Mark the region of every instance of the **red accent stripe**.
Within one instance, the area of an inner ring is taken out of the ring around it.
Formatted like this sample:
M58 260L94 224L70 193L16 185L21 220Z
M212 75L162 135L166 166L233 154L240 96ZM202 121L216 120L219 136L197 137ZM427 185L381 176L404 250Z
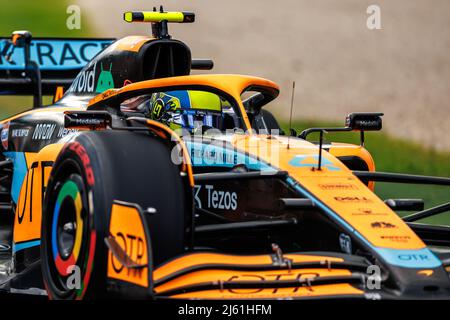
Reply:
M76 262L74 256L72 255L66 260L62 260L60 256L58 255L55 260L55 264L57 269L60 274L64 276L68 275L68 267L75 265Z

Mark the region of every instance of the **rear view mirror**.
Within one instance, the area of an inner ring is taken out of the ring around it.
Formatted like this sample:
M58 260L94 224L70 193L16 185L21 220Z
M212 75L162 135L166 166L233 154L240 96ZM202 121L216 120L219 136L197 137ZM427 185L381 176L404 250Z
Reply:
M101 130L105 129L110 126L112 121L111 116L107 111L66 111L64 114L64 127L70 129L93 130Z
M424 210L424 200L420 199L388 199L384 201L386 205L387 205L392 209L396 211L420 211Z
M191 69L196 70L212 70L214 66L214 62L212 60L208 59L193 59L191 63Z
M378 131L382 129L382 119L383 113L352 113L347 116L346 121L346 127L350 128L355 131Z

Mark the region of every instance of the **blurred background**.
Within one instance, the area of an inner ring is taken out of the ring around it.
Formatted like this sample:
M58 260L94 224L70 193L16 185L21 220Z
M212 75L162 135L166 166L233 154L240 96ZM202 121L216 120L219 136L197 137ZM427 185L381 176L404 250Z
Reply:
M153 6L163 4L166 10L194 11L197 15L195 24L169 25L171 35L189 44L194 58L212 58L215 63L214 73L239 73L267 77L282 86L280 96L269 108L285 126L288 121L292 81L296 81L294 127L299 130L309 126L324 125L342 125L347 114L356 111L379 111L385 113L383 133L367 134L367 147L376 160L377 170L446 176L450 176L450 32L450 2L446 0L318 0L314 1L298 0L265 1L257 0L236 1L200 0L183 1L177 0L162 0L158 2L145 0L39 0L1 0L0 36L7 36L14 30L30 30L34 36L101 37L119 37L132 34L150 34L150 24L128 24L122 21L122 12L133 10L151 10ZM409 186L378 184L377 191L382 197L425 198L429 206L448 200L450 191L435 187ZM28 97L0 97L0 114L2 118L29 108L32 99ZM81 30L67 30L67 5L78 5L81 10ZM368 30L366 23L369 15L366 11L369 5L378 5L381 10L381 30ZM327 135L328 140L358 142L358 136L340 135ZM437 223L450 224L450 217L443 216L431 219Z

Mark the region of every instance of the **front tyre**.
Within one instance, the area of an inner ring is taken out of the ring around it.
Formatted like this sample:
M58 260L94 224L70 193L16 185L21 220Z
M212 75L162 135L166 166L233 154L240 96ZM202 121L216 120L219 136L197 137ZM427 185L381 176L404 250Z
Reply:
M191 224L191 191L180 174L179 167L171 161L169 149L166 144L147 134L123 131L84 132L63 148L54 165L45 195L42 219L41 256L44 283L51 299L81 299L102 298L115 292L108 285L107 272L108 252L104 239L109 236L109 225L112 205L114 200L138 204L142 208L155 208L157 213L147 217L148 228L153 249L152 253L154 266L183 252L189 239L186 228Z
M63 149L56 163L46 191L42 221L41 255L44 283L51 299L79 299L84 298L91 279L94 261L102 258L102 252L96 251L97 243L97 237L105 234L106 220L101 221L101 216L93 218L93 204L89 200L95 192L97 200L95 205L101 208L106 199L98 199L102 194L96 188L93 174L92 161L84 146L78 142L73 142ZM89 290L89 297L101 296L105 288L105 284L96 280L95 290ZM96 260L94 254L98 254Z

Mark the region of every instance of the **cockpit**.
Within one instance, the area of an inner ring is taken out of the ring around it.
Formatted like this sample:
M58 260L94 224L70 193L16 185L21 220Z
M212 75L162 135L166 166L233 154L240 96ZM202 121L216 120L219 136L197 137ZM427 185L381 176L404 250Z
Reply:
M179 132L189 134L218 132L223 133L228 131L245 130L240 109L235 100L231 97L204 89L185 89L181 90L159 91L135 96L120 102L120 111L130 116L138 116L157 121L169 126L173 130L182 130ZM253 91L244 93L242 101L244 109L249 119L252 128L258 132L262 130L266 132L280 132L280 128L274 117L268 111L260 109L268 102L263 92Z
M239 116L235 109L234 102L230 99L215 93L203 90L174 90L172 91L164 91L141 95L127 99L120 104L120 110L125 114L136 113L144 116L149 119L161 122L168 126L173 130L181 129L186 130L190 133L194 133L200 130L203 132L210 129L216 129L222 132L235 129L242 129L243 127Z

